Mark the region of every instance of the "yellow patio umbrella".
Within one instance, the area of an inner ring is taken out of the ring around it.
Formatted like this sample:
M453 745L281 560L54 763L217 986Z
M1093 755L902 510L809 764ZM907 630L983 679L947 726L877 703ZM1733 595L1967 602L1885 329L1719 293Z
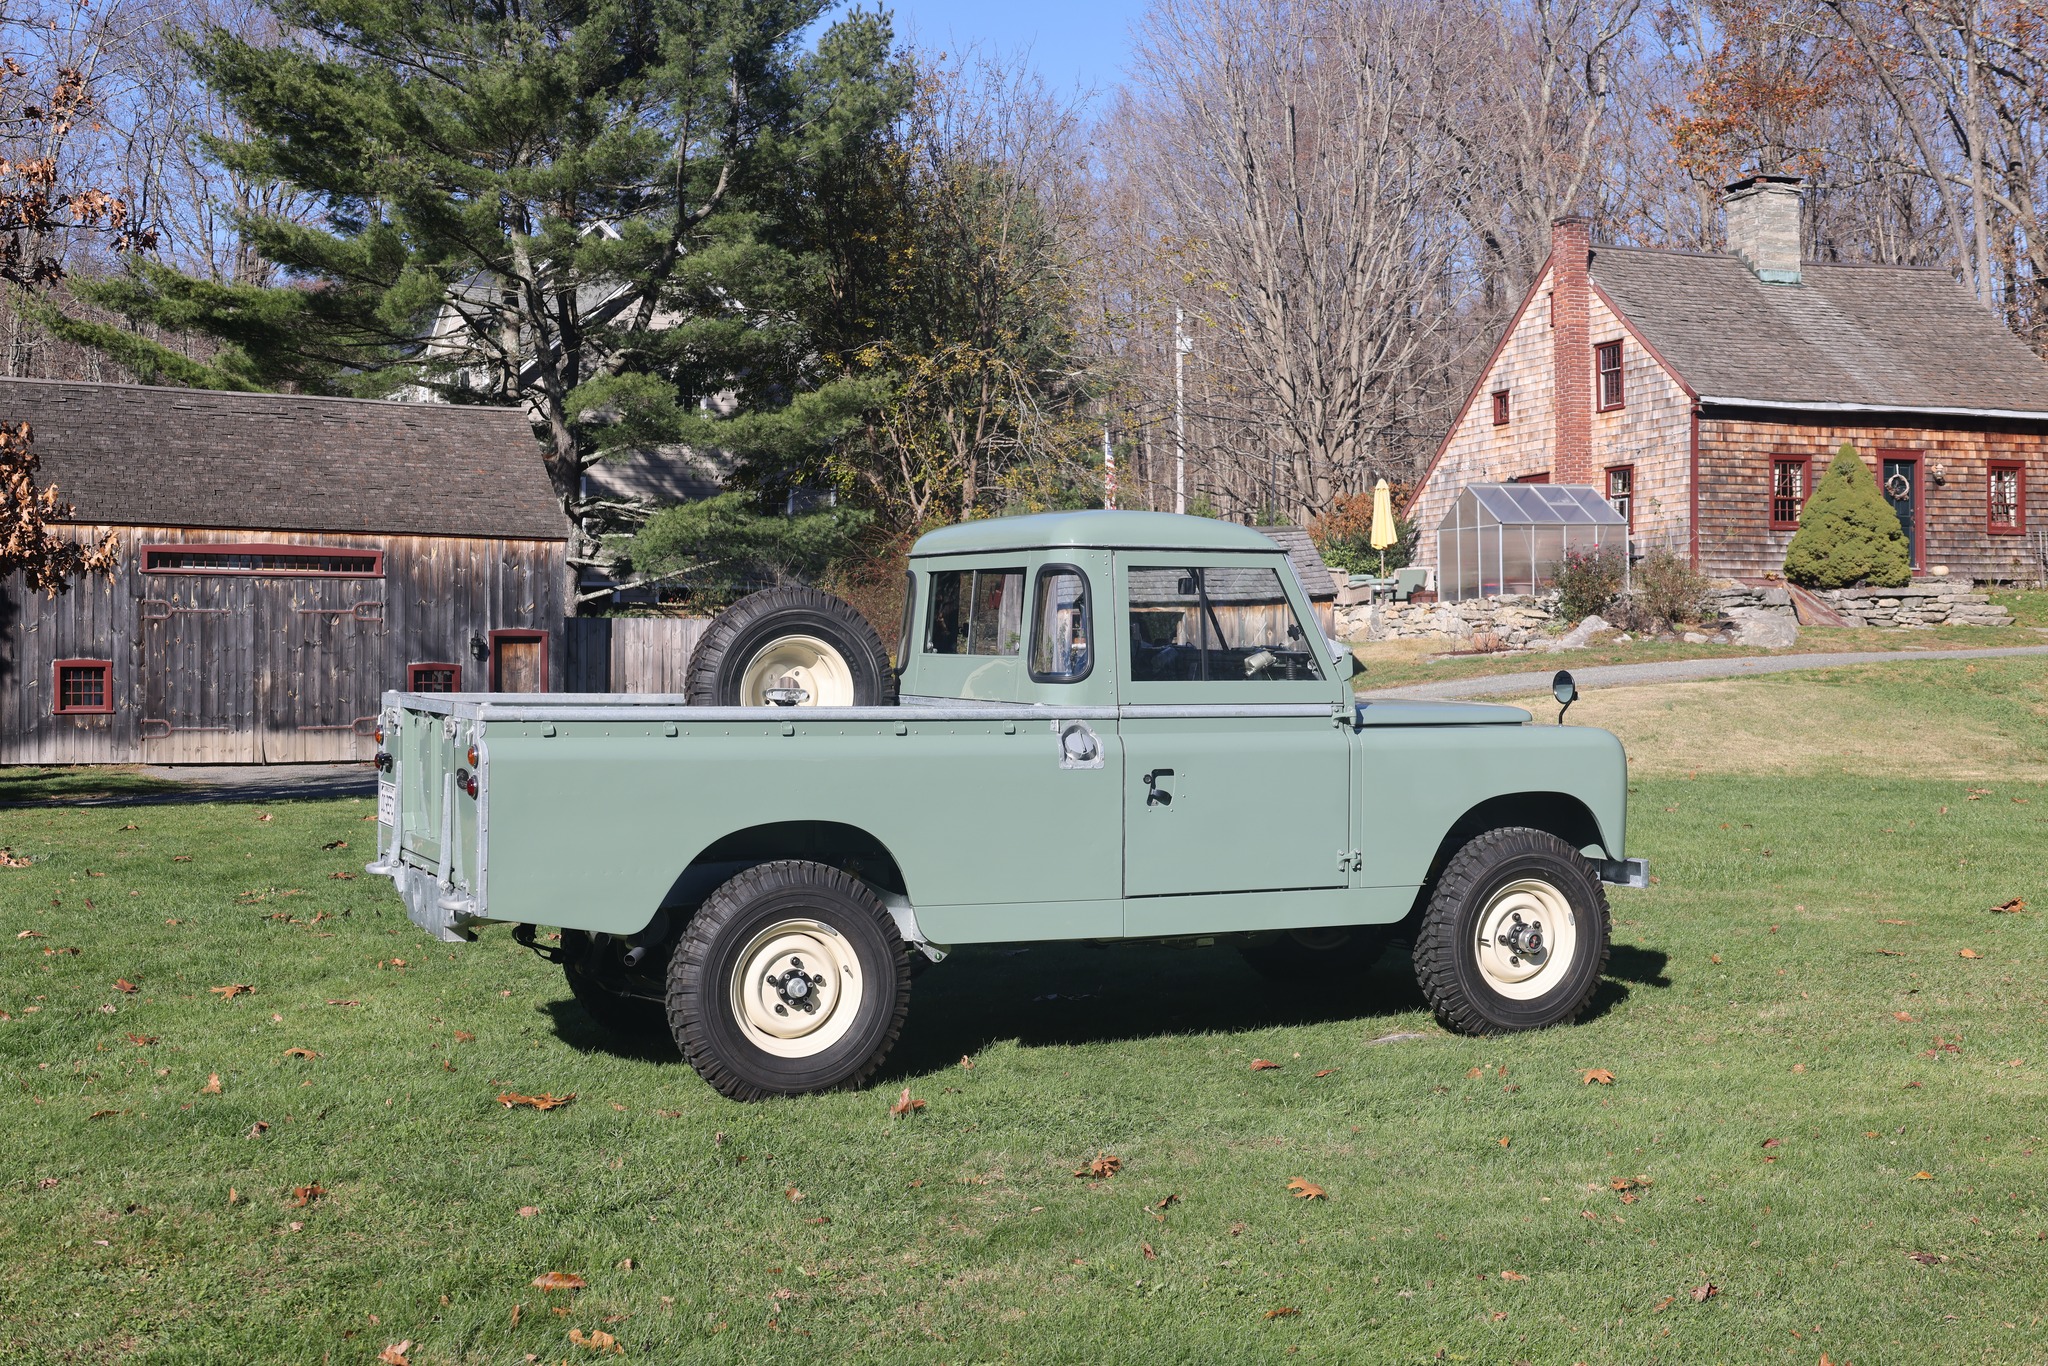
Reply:
M1369 541L1370 546L1381 553L1382 578L1385 572L1385 550L1396 543L1399 539L1391 506L1391 496L1388 482L1383 478L1378 480L1374 490L1372 520Z

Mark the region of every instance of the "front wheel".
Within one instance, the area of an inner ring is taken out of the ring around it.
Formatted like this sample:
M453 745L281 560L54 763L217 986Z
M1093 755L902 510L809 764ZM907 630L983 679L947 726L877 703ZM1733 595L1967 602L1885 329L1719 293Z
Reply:
M1413 951L1418 982L1441 1024L1457 1032L1477 1035L1543 1028L1576 1020L1589 1002L1608 960L1609 918L1604 891L1593 868L1577 850L1558 837L1527 827L1487 831L1468 842L1448 861L1424 913Z
M877 1069L898 1036L907 1011L910 974L903 943L887 910L870 889L841 870L810 862L779 861L748 868L718 888L691 919L669 964L668 1015L674 1037L693 1068L720 1092L738 1101L857 1086Z

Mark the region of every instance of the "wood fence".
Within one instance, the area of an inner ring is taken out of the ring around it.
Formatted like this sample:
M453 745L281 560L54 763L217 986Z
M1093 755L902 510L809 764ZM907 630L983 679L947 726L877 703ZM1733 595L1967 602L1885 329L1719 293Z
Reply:
M566 661L562 676L565 690L586 693L649 693L680 694L686 691L687 674L694 648L711 621L707 618L652 617L648 618L572 618L567 621Z

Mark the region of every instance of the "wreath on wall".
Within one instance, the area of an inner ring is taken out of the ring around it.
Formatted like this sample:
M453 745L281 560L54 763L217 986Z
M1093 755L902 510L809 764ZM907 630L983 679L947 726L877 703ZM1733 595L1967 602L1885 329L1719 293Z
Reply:
M1886 480L1884 486L1886 493L1895 500L1902 500L1909 496L1912 490L1911 480L1902 472L1892 474Z

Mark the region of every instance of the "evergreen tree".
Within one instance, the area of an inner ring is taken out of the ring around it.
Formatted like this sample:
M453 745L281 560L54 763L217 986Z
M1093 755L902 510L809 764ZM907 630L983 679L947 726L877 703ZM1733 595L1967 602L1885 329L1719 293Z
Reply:
M218 30L188 39L198 71L250 131L209 150L237 172L320 196L326 213L315 227L255 216L237 226L287 277L277 289L215 284L151 264L82 293L131 317L207 334L225 345L212 365L200 365L121 329L70 322L66 334L101 347L138 372L179 383L385 396L421 387L451 401L528 407L558 496L582 522L581 472L610 451L674 441L716 446L799 466L853 428L883 386L830 367L824 356L861 339L856 292L843 287L862 171L910 96L884 13L856 13L833 26L807 55L798 40L830 0L268 0L293 43L261 48ZM601 553L595 516L572 556Z
M1911 575L1909 545L1896 513L1883 498L1870 471L1857 454L1852 443L1844 441L1801 512L1800 525L1788 548L1783 571L1789 581L1809 588L1830 589L1861 585L1891 587L1908 585Z

